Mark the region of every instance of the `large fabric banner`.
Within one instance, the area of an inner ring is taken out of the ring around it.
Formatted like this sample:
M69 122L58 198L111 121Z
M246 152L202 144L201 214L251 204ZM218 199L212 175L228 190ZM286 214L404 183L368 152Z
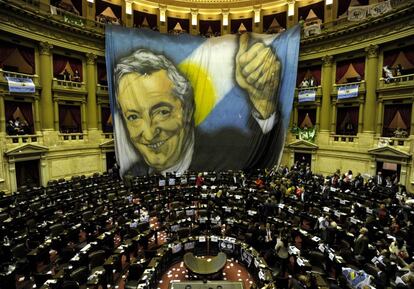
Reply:
M107 25L106 30L106 60L114 128L116 154L122 175L141 175L150 173L183 172L189 169L197 171L239 169L247 170L274 166L280 160L292 106L296 80L300 37L300 26L275 35L252 34L248 33L211 38L196 37L187 34L173 35L163 34L145 29L130 29L118 26Z

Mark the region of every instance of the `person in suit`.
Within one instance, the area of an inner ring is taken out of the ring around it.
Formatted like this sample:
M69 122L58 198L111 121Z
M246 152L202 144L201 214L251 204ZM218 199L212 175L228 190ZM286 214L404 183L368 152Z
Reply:
M227 164L226 168L241 168L241 156L247 156L246 166L253 166L266 160L267 151L274 147L273 138L261 138L257 146L264 148L253 152L247 144L251 143L251 135L245 135L239 131L225 130L212 135L206 135L195 130L193 114L195 109L192 85L178 70L172 62L163 55L154 53L146 49L139 49L130 55L121 59L118 63L114 72L117 106L129 145L127 154L131 154L126 161L130 163L127 170L132 170L134 175L155 172L163 173L167 171L183 172L189 168L195 170L208 168L221 165L212 161L224 162L222 158L211 158L212 154L221 153L223 147L237 143L241 144L240 150L233 150L234 155L225 157ZM252 132L260 131L264 135L268 134L277 122L277 109L276 92L279 84L280 64L270 47L260 42L250 47L247 33L239 37L239 49L235 58L235 78L241 92L247 95L252 108L252 119L249 123ZM219 147L220 151L212 151L210 144L218 141L224 145ZM265 59L251 55L268 55ZM226 154L232 154L231 150L226 150ZM121 160L121 170L125 171ZM260 73L263 69L267 70Z
M378 171L378 172L374 179L374 183L378 186L383 186L385 181L382 175L382 171Z
M364 227L360 229L359 233L360 233L358 237L356 239L354 245L354 253L357 258L364 259L364 257L368 251L368 246L369 242L368 235L368 229Z

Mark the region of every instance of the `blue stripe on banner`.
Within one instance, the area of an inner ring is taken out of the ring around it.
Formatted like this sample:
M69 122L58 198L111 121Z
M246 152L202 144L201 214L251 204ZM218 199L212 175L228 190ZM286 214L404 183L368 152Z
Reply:
M35 91L35 86L32 80L33 79L27 78L7 77L6 78L8 81L9 90L10 92L21 93L34 93Z
M353 85L348 85L339 87L338 90L337 98L340 99L345 99L350 98L357 97L359 92L359 84L351 84Z

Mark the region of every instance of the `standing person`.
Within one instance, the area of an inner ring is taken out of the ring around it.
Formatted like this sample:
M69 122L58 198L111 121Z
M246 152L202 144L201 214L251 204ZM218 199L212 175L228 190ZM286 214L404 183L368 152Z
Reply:
M288 252L287 245L287 241L286 239L281 237L280 233L276 241L275 250L276 254L279 259L280 263L280 271L279 276L284 277L285 274L287 270L288 260L289 255Z
M365 258L368 252L368 246L369 242L368 235L368 229L364 227L360 229L360 233L356 240L355 239L354 248L354 253L357 259L360 259L365 260Z
M204 178L202 173L199 173L196 179L196 185L197 187L201 187L204 183Z

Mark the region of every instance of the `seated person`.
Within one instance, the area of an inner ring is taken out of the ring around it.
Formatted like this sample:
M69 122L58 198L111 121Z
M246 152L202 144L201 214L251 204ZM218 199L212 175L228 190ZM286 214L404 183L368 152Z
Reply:
M6 131L8 135L17 135L18 133L18 129L15 125L13 121L14 120L9 120L7 123L6 127Z

